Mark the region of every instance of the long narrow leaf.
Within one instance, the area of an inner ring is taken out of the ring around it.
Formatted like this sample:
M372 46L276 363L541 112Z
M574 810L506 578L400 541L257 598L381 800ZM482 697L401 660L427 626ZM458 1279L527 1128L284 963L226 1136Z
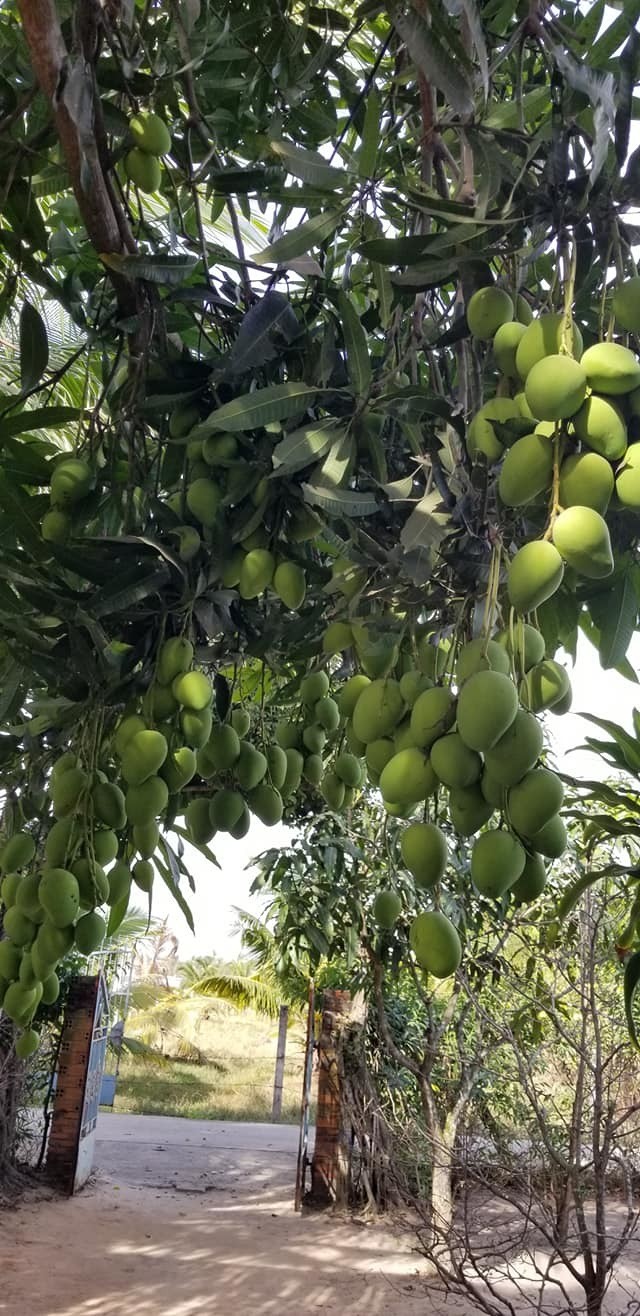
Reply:
M359 398L367 397L371 387L372 373L367 338L356 310L351 300L345 292L341 291L335 296L341 321L346 351L349 376L355 392Z
M624 1000L626 1020L630 1038L635 1048L640 1051L640 1040L638 1035L634 1013L635 1000L640 982L640 950L630 956L625 967L624 978Z
M213 412L199 425L192 430L190 436L192 440L206 437L217 430L241 432L261 427L276 421L285 419L301 413L315 401L319 390L300 382L293 381L269 386L234 399Z
M343 214L342 210L331 210L315 216L300 225L294 230L269 245L254 258L258 264L279 264L286 265L291 261L301 256L307 255L312 249L319 246L334 234L342 220Z

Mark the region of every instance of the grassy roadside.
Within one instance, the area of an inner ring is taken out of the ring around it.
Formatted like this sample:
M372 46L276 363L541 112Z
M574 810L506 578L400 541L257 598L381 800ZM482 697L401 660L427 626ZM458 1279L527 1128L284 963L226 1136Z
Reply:
M270 1120L277 1044L277 1023L249 1011L231 1012L208 1009L193 1020L192 1032L205 1059L201 1064L170 1058L159 1064L124 1055L121 1063L114 1110L123 1113L172 1115L190 1118L265 1122ZM282 1115L282 1123L297 1123L300 1113L303 1070L303 1026L294 1023L288 1033ZM165 1050L172 1051L172 1039L167 1037Z

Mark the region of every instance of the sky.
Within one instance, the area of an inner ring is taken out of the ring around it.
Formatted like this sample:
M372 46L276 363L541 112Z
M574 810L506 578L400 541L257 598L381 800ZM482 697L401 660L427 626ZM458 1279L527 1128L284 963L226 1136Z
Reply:
M241 952L240 936L234 930L237 907L260 915L264 906L264 897L249 894L255 871L251 860L268 848L285 845L292 833L281 824L269 829L253 818L250 829L244 840L236 841L228 835L217 835L211 846L221 867L213 868L193 847L187 846L185 856L196 884L195 895L185 890L194 918L196 933L192 935L181 912L160 879L155 879L153 913L160 918L166 918L179 943L180 959L214 953L232 959ZM564 716L547 718L555 766L574 776L591 778L606 777L611 769L596 755L576 749L589 734L599 736L599 730L579 716L581 711L588 711L617 722L632 730L632 709L640 704L640 687L612 671L602 671L596 651L585 638L580 637L575 668L567 658L573 689L572 711ZM640 670L640 634L636 634L627 655L636 673ZM633 123L629 151L640 143L640 124ZM606 7L603 29L616 17L616 9Z

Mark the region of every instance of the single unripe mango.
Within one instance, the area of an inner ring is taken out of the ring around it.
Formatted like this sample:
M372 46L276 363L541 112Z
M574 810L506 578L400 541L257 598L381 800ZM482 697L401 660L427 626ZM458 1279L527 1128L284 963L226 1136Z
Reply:
M138 859L133 867L132 874L133 880L140 890L146 893L151 892L153 886L154 876L154 871L153 866L148 859Z
M516 352L516 366L521 379L526 380L533 366L543 358L553 356L561 351L563 344L564 313L551 313L542 315L530 323L521 339ZM582 337L578 327L574 322L573 332L572 355L577 358L581 357L583 345Z
M564 785L556 774L545 768L535 768L526 774L523 779L508 791L508 811L511 824L520 835L531 837L541 830L560 809L564 796Z
M275 559L272 553L264 548L254 548L247 553L241 567L239 585L239 592L241 597L246 600L256 598L263 593L272 582L276 567Z
M322 758L319 754L309 754L304 761L303 774L306 781L315 786L320 785L324 772L324 766ZM278 787L276 782L273 782L277 789L284 787L284 782L286 779L286 773L282 783Z
M0 853L0 869L1 873L17 872L28 866L34 858L36 850L35 840L28 832L18 832L5 844Z
M513 721L518 710L518 697L516 688L510 678L496 671L481 671L472 676L460 691L457 707L457 728L462 739L469 748L478 751L490 750L504 734Z
M174 636L165 641L159 652L155 675L158 682L162 685L169 686L177 676L187 672L192 664L194 652L193 646L187 638L180 636Z
M446 916L437 910L420 913L413 921L410 928L410 944L417 961L421 968L438 978L445 978L454 974L459 966L462 958L462 949L459 936L454 926Z
M360 786L362 779L362 769L359 760L352 754L347 752L343 752L335 759L334 769L338 777L342 780L346 787L356 788Z
M429 748L453 723L455 716L455 702L451 691L445 687L434 687L419 694L411 712L411 731L416 745L423 748Z
M411 710L420 694L431 687L432 683L429 677L425 676L422 672L416 669L410 669L401 676L399 681L400 691L407 708Z
M506 506L513 507L523 506L531 502L545 490L550 488L553 472L553 446L548 438L536 433L532 433L519 439L506 453L499 477L498 489L501 500Z
M544 637L536 628L525 622L520 617L514 620L513 628L506 628L496 634L494 638L495 642L505 649L515 659L518 669L526 671L532 666L543 659L545 651L545 644Z
M80 458L68 457L58 462L53 471L51 479L51 503L58 508L74 505L82 500L91 490L94 484L94 474L92 469L86 461Z
M104 939L106 932L106 925L104 920L97 912L92 911L80 918L75 928L75 944L80 954L90 955L98 948Z
M427 798L437 788L438 780L427 755L417 748L413 747L402 750L391 758L382 771L380 778L380 789L385 803L404 805L417 803Z
M389 738L379 738L369 743L366 748L366 762L369 772L378 780L387 763L392 759L397 751L393 740Z
M240 747L240 754L234 769L240 787L245 791L250 791L256 788L266 775L268 765L266 756L248 741L242 741Z
M241 740L235 728L228 724L214 726L203 752L211 765L215 770L226 771L235 765L240 757L241 751Z
M602 516L591 507L573 506L560 513L553 526L553 543L564 560L580 574L591 579L598 579L608 576L613 571L614 565L608 526Z
M353 635L351 627L348 623L340 621L335 621L330 623L323 635L322 642L322 648L324 653L331 655L341 652L351 647L353 640Z
M152 730L144 730L136 733L126 746L122 758L122 775L129 786L137 786L152 776L156 775L167 757L168 747L166 739L162 733Z
M470 457L474 458L481 453L486 457L489 464L498 461L504 453L504 446L495 427L495 422L500 425L512 420L520 420L520 411L518 405L514 399L498 397L490 400L482 406L469 423L466 435L466 446Z
M150 112L143 112L132 117L129 124L129 129L136 148L145 153L158 157L167 154L171 148L171 134L164 120L154 113Z
M41 525L41 531L42 537L45 542L56 544L66 544L71 534L71 521L68 515L58 507L54 507L45 513Z
M618 324L624 329L636 335L640 335L640 277L635 276L617 285L614 292L612 302L612 308Z
M402 902L397 892L390 890L382 890L376 894L373 904L373 916L378 926L385 930L391 930L402 911Z
M596 451L570 455L564 460L560 468L559 497L560 503L563 508L579 505L589 507L602 514L606 512L614 487L614 476L609 462Z
M573 419L576 434L592 451L612 462L625 455L628 440L625 416L619 405L609 398L593 393L583 404Z
M615 487L618 498L622 506L635 510L640 509L640 443L635 443L628 448L621 464L618 468L615 481Z
M562 582L564 571L563 561L557 549L549 541L537 540L523 545L514 556L509 567L507 587L510 602L518 613L527 613L533 611L554 594Z
M127 864L122 861L114 865L108 874L109 892L107 899L107 903L112 906L119 902L129 895L130 888L132 879L131 872Z
M274 573L273 580L273 589L285 606L291 611L296 611L301 607L306 595L306 580L304 571L298 564L290 562L284 562L279 564Z
M371 683L370 678L362 674L356 674L348 679L337 695L337 703L341 715L346 718L352 717L357 702L361 694Z
M340 712L337 702L329 696L326 696L316 702L313 709L313 716L320 727L330 734L334 733L338 729L340 722Z
M498 809L502 811L505 801L505 793L506 789L490 770L485 765L479 784L482 795L487 804L493 809Z
M542 421L556 421L574 416L584 402L587 386L587 377L584 369L574 358L567 355L557 354L540 360L532 367L527 376L525 390L527 402L534 415Z
M242 814L244 806L244 801L242 796L239 792L225 788L216 792L210 803L210 818L215 830L228 831L238 822Z
M450 788L457 789L468 787L480 779L482 768L482 760L479 754L468 748L458 733L451 732L435 741L430 750L430 763L439 781Z
M456 664L456 678L459 686L479 670L497 670L508 676L510 669L510 664L508 655L505 651L495 640L479 637L470 641L460 649Z
M129 823L136 826L142 826L154 820L164 811L168 802L168 786L162 777L153 775L139 785L131 786L127 792L126 799L126 812Z
M111 829L120 830L126 825L125 797L122 791L114 782L98 782L93 788L91 796L95 817Z
M526 852L518 840L507 831L490 830L478 837L473 846L471 858L471 876L476 889L480 894L492 899L500 899L518 879L521 875L526 861Z
M184 708L197 712L202 712L210 706L213 696L213 690L209 678L202 672L195 670L183 674L176 677L171 686L172 692L178 703Z
M535 664L526 674L520 685L520 698L524 708L533 713L541 712L552 708L571 691L569 675L562 665L551 659L544 659L539 663Z
M500 326L513 320L514 312L513 301L507 292L495 286L490 286L476 290L470 299L466 309L468 327L473 336L482 340L493 338Z
M156 193L160 188L162 173L159 161L155 155L151 155L136 147L127 153L125 160L125 172L128 179L132 182L142 191L148 193Z
M114 739L114 746L119 758L123 755L125 748L137 733L147 729L147 725L143 717L138 714L130 714L127 716L123 717L116 729Z
M448 855L446 838L441 829L434 824L423 822L411 823L403 832L400 844L402 859L418 886L423 889L429 889L440 881L445 871Z
M366 745L372 741L391 735L404 714L404 704L398 682L390 678L373 681L361 693L354 707L352 720L355 734L362 743Z
M623 395L640 387L640 364L634 353L629 349L621 345L609 342L600 342L587 349L581 358L581 364L591 388L597 393L608 395Z
M330 770L324 773L321 783L321 793L329 808L335 811L339 811L343 807L345 798L345 785L334 771Z
M169 755L160 769L161 774L167 784L170 793L177 793L195 777L197 766L196 754L189 746L181 746Z
M49 920L54 927L62 929L74 922L80 906L80 892L77 880L70 871L60 868L54 868L43 871L38 891L40 902Z
M266 826L274 826L281 821L284 809L282 796L278 790L264 782L252 791L248 799L249 809Z
M493 340L493 353L497 365L502 374L511 379L519 379L519 374L516 364L516 353L520 342L526 330L526 326L518 320L504 323L497 330Z
M205 845L212 839L216 831L216 826L211 817L209 799L199 798L190 801L185 812L185 823L190 840L198 846Z
M217 484L206 476L201 476L192 481L187 487L186 496L186 504L192 515L203 525L209 528L214 526L218 518L222 494Z
M491 817L494 811L494 805L486 800L481 790L477 786L452 791L449 800L449 809L451 821L456 831L463 836L470 836L475 834Z
M66 818L72 814L86 791L88 780L86 773L80 767L72 767L66 772L59 776L52 777L50 781L50 792L55 816L59 819Z
M486 768L494 779L503 787L514 785L534 766L542 751L543 743L543 732L539 721L530 713L523 709L519 709L511 725L494 747L486 752L485 757Z
M555 815L540 830L527 840L535 851L551 859L560 858L566 849L568 842L566 827L560 815Z
M510 889L510 894L517 903L529 903L537 899L544 890L547 883L547 875L545 865L537 853L532 855L528 855L521 875Z
M198 711L188 708L184 708L180 716L180 722L183 736L187 745L195 749L200 749L205 745L210 736L212 725L212 714L211 707Z

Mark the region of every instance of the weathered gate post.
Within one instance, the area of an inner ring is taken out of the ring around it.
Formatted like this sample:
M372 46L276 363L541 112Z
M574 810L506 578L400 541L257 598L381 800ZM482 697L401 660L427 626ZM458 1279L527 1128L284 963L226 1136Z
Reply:
M344 1130L338 1052L338 1035L351 1006L351 997L348 991L324 990L321 1031L318 1045L318 1086L316 1132L312 1166L311 1198L316 1205L340 1203L344 1200L348 1171L348 1158L344 1140Z
M108 997L104 978L101 973L95 976L79 976L73 984L68 1001L59 1056L55 1101L46 1161L47 1174L60 1189L70 1195L84 1184L91 1171L101 1084L108 1036Z
M279 1121L282 1111L283 1094L289 1009L288 1005L282 1005L280 1009L276 1061L271 1118L273 1122Z

